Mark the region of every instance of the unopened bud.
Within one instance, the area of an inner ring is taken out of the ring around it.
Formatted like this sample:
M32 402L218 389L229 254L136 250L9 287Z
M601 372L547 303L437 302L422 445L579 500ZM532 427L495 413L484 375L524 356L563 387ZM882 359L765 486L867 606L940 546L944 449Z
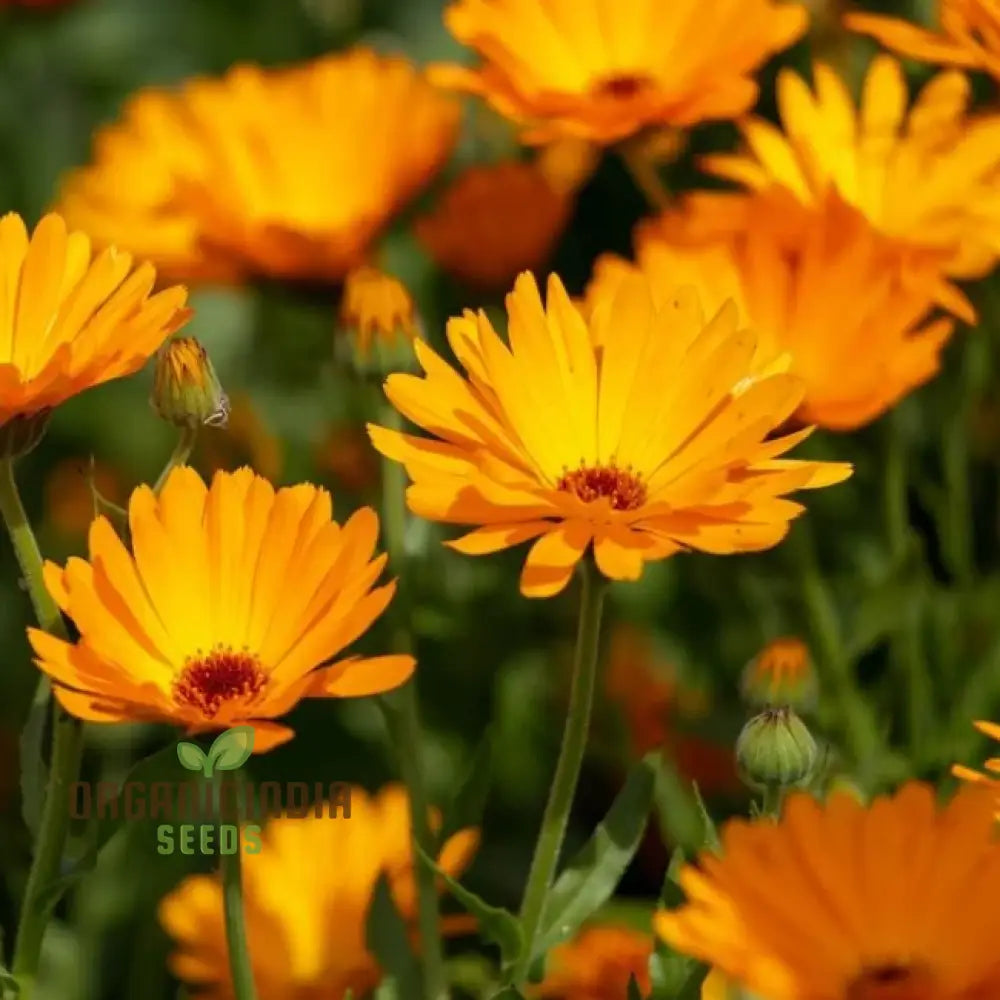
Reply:
M229 402L206 351L197 339L190 337L176 337L162 346L157 355L151 404L161 418L179 427L195 428L202 425L225 426L229 415Z
M414 302L405 286L397 279L366 264L350 272L345 281L339 316L340 328L338 350L354 367L360 375L380 375L415 369L413 341L420 333L420 325Z
M741 685L743 697L750 705L763 708L787 706L806 712L815 705L817 694L817 681L807 646L800 639L793 637L781 637L767 644L744 668Z
M748 721L739 735L736 746L737 763L743 780L754 789L785 788L805 783L813 773L818 757L817 745L810 731L792 709L784 707L766 710Z

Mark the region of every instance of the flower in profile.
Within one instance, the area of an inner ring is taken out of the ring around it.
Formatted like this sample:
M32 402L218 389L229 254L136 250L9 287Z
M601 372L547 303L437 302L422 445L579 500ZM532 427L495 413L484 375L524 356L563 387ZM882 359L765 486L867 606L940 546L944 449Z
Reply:
M844 24L848 29L871 36L899 54L926 62L984 71L1000 81L1000 10L994 0L937 0L938 31L932 31L896 17L862 13L852 13L845 16Z
M963 788L946 806L938 807L932 787L912 781L891 797L883 797L866 807L849 794L835 793L823 805L804 793L790 795L779 822L732 820L722 830L722 855L703 854L697 866L686 866L679 877L688 901L677 910L656 914L655 929L672 947L716 966L753 993L774 1000L983 1000L1000 995L1000 913L994 905L1000 888L1000 844L994 836L994 797L976 788Z
M959 277L978 277L988 272L1000 250L1000 208L996 180L1000 159L1000 114L969 117L970 83L960 71L941 72L925 85L908 112L908 89L899 62L884 54L871 62L857 109L846 86L833 69L819 62L814 67L815 94L792 70L781 70L776 91L784 132L763 119L751 117L742 124L747 153L710 155L701 161L710 171L754 190L782 189L802 204L815 205L832 188L866 217L876 229L897 241L941 254L947 273Z
M281 477L284 461L281 440L269 426L248 394L241 391L232 394L226 426L206 426L199 435L190 464L209 476L217 470L233 471L243 466L249 466L266 479L276 481Z
M432 77L438 83L482 96L499 112L524 127L527 141L547 141L555 136L572 135L608 145L653 125L689 126L705 120L730 118L747 110L758 96L753 74L773 54L793 43L808 27L803 5L762 0L715 0L708 11L701 0L587 0L573 5L549 0L456 0L445 12L446 25L459 41L475 49L484 62L478 67L441 66L433 68Z
M512 161L468 168L445 190L432 210L415 221L414 233L438 266L460 281L481 292L506 289L520 271L536 271L548 261L572 214L573 196L562 183L562 165L555 161L548 167L557 179L553 180L535 163Z
M707 793L738 788L731 746L724 746L684 731L684 724L702 720L712 709L704 694L684 687L679 681L673 665L658 653L649 635L630 625L618 625L611 632L608 650L605 689L608 699L619 707L624 717L632 755L638 758L659 747L664 748L682 775Z
M662 301L676 282L696 287L708 311L718 309L726 300L737 302L741 318L756 332L758 349L752 368L762 374L783 365L804 382L804 397L795 415L797 422L846 431L870 423L939 371L943 349L955 327L948 317L930 318L939 305L972 322L976 314L963 294L943 276L939 255L907 247L879 232L835 191L829 191L815 206L801 206L785 193L765 192L748 196L703 193L685 200L681 206L637 227L635 266L611 256L599 260L587 298L589 310L635 268L643 272ZM837 308L845 287L856 292L851 310Z
M741 682L743 697L757 707L787 706L800 709L812 707L816 700L818 684L807 645L796 636L782 636L769 642L745 667Z
M86 537L88 529L97 512L95 493L110 503L119 504L126 498L126 491L120 474L112 464L100 461L89 462L85 457L64 460L56 465L46 478L44 489L45 519L62 538Z
M462 377L421 340L414 345L425 376L393 375L386 382L387 397L402 414L433 436L421 437L372 425L368 429L379 452L404 464L413 482L406 495L413 513L432 520L478 527L448 545L465 554L482 555L534 539L521 578L522 594L544 598L564 590L578 561L592 548L598 569L610 579L637 580L645 564L688 549L721 554L767 549L778 543L803 508L784 497L790 491L831 485L851 475L848 464L789 460L781 456L804 435L770 437L802 403L802 383L785 373L750 379L756 338L739 326L736 308L730 304L706 318L695 295L683 289L663 303L655 302L647 281L640 274L623 279L608 300L599 302L589 322L570 300L559 278L551 275L545 304L533 277L520 275L507 299L509 346L497 335L485 314L469 312L448 322L448 341L468 377Z
M130 553L105 517L97 517L89 531L89 561L72 557L64 567L45 563L45 584L61 609L75 624L81 637L71 644L34 628L28 632L38 666L52 678L56 697L69 713L90 722L155 721L179 725L192 734L248 724L256 729L255 750L265 751L291 738L294 731L275 722L304 697L359 697L396 688L412 674L413 658L399 655L329 661L370 627L392 599L394 582L374 588L387 557L374 555L379 519L369 507L359 510L342 526L332 519L330 494L309 484L277 489L248 469L214 475L209 488L190 467L172 469L158 498L148 486L137 487L129 500Z
M345 352L360 371L384 372L412 367L412 341L421 331L416 307L405 285L396 278L370 265L362 265L349 273L345 281L339 313L340 328L338 335L340 343L346 345Z
M628 927L611 924L594 924L584 928L571 940L553 949L547 960L545 977L529 995L546 1000L619 1000L626 996L630 978L634 976L643 996L647 995L651 988L648 965L654 946L652 935Z
M254 979L259 997L342 998L351 990L356 997L366 996L380 983L382 972L366 945L367 916L379 876L386 876L395 906L415 935L416 903L408 799L403 787L391 784L372 796L357 786L351 789L350 816L272 819L263 832L261 852L243 855L243 901ZM199 988L198 996L210 1000L232 1000L220 877L198 874L185 880L159 904L159 921L178 945L169 962L175 976ZM441 869L456 878L468 866L479 842L477 831L469 829L455 834L443 846L437 862ZM450 921L445 917L442 929L447 932ZM434 817L435 828L440 828L440 817ZM336 859L332 864L319 863L324 859Z
M449 155L457 133L459 107L437 91L404 59L356 49L288 68L266 69L251 65L236 66L220 79L193 79L177 92L152 89L141 93L126 106L122 120L98 133L92 164L68 175L59 200L65 214L99 240L142 251L166 272L195 280L239 280L255 275L336 282L365 259L369 247L396 212L430 180Z
M228 397L222 388L206 350L195 337L175 337L163 345L157 354L151 403L160 418L179 427L224 426L228 419L230 407Z
M952 772L955 776L963 780L988 786L1000 793L1000 758L995 757L985 760L982 772L963 765L953 765ZM1000 742L1000 724L987 721L978 721L973 725L983 734L993 740Z
M90 240L83 232L68 232L65 221L55 213L44 216L30 236L21 218L11 212L0 219L0 267L3 309L0 321L0 433L20 438L17 425L43 419L53 408L88 388L138 371L168 336L189 318L184 287L172 287L151 296L156 271L146 262L133 269L131 256L112 247L92 257Z

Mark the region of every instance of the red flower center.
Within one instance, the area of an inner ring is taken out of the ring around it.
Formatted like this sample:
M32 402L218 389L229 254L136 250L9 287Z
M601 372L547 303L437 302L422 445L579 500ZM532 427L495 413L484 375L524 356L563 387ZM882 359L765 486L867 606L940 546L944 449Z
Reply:
M223 704L235 700L250 701L261 691L268 679L256 656L246 651L234 651L230 648L219 647L206 654L190 658L174 684L173 697L177 703L195 708L208 719L214 718Z
M622 73L609 76L597 81L593 89L594 93L599 96L605 96L620 100L628 100L636 97L651 84L649 78L640 74Z
M934 976L927 970L921 967L898 964L887 965L866 969L848 988L845 1000L935 1000L941 995Z
M629 469L621 469L612 464L607 466L581 467L575 470L565 472L557 484L557 489L574 494L586 504L603 497L608 499L612 508L621 511L635 510L645 503L647 496L646 486L638 476Z

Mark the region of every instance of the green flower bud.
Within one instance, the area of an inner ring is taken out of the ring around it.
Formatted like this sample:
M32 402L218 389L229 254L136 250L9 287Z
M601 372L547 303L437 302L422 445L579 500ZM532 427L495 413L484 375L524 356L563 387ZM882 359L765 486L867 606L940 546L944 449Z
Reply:
M748 721L739 735L736 746L736 758L742 778L751 787L759 790L793 786L805 783L812 774L818 760L818 749L815 740L807 727L791 708L781 707L766 710Z
M202 425L225 426L229 415L229 400L221 386L211 362L203 346L194 337L177 337L163 345L157 355L151 404L161 418L179 427L193 428Z

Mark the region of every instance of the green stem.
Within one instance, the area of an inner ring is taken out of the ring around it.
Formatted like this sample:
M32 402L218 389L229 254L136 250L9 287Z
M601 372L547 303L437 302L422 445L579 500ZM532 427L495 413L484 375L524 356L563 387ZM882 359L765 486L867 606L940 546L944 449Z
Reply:
M158 495L162 489L172 469L186 463L192 453L197 437L197 427L183 427L173 451L155 483L153 490Z
M879 745L875 721L857 686L843 642L840 623L833 599L819 569L813 541L808 524L801 524L794 547L799 557L802 582L802 593L814 638L839 708L840 719L849 752L855 763L866 770L875 763Z
M657 166L649 157L638 142L625 142L620 148L621 158L634 182L646 199L650 207L658 211L665 211L670 205L671 199Z
M429 819L429 809L421 749L423 744L418 692L414 677L393 698L384 700L402 775L408 791L412 834L415 845L429 857L436 856L436 847ZM405 501L406 477L404 466L384 457L381 466L384 538L391 565L400 578L393 613L396 620L395 645L398 652L412 652L411 634L412 608L405 569L406 560L405 539L407 520ZM447 993L436 884L433 871L426 864L414 863L425 1000L445 1000ZM382 424L399 429L402 419L393 406L382 406Z
M34 854L24 894L15 944L12 970L19 983L21 1000L29 1000L37 974L45 929L50 915L50 908L45 902L46 890L58 876L69 825L69 789L79 776L83 741L81 724L53 701L53 733L49 776ZM42 629L64 640L68 637L60 611L44 585L42 556L18 492L12 459L0 460L0 512L7 528L21 573L26 583L38 623ZM43 677L39 684L48 685L48 679Z
M770 785L765 787L761 799L761 811L762 815L771 817L775 819L780 819L785 792L784 786L779 785Z
M947 514L945 522L946 543L952 570L959 584L965 588L971 584L974 573L972 526L972 508L969 490L969 462L968 429L966 425L967 411L963 405L948 421L944 433L943 447Z
M234 1000L256 1000L256 992L246 932L241 865L242 846L238 835L237 849L232 855L221 854L221 872L223 895L225 933ZM221 776L217 773L213 780L216 802L217 819L220 827L227 820L220 807ZM242 803L243 789L237 788L238 807L235 818L236 826L240 829L244 814ZM221 844L221 828L217 839Z
M534 950L540 931L547 899L554 877L583 760L589 730L596 679L601 617L606 584L588 558L580 563L581 583L578 629L569 705L560 753L531 866L520 915L524 939L524 950L514 970L514 985L518 986L526 982L534 957Z

